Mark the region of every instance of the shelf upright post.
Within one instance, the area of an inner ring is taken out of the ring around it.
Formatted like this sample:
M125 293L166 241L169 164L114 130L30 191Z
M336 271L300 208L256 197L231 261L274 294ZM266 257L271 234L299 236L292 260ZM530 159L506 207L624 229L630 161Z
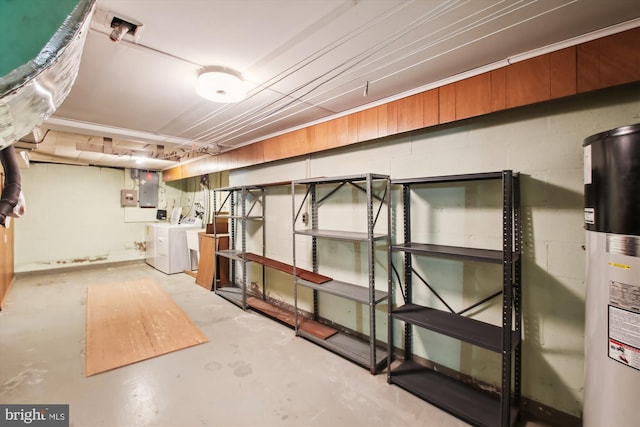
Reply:
M503 212L503 291L502 348L502 379L501 402L501 425L505 427L510 425L510 405L511 383L512 355L512 327L513 281L513 268L512 264L513 254L513 199L512 201L513 187L512 176L511 171L502 171Z
M216 192L215 190L211 190L212 197L213 215L213 223L214 239L217 234L216 223L216 217L218 213L217 209ZM212 288L214 292L217 292L218 272L219 268L216 267L218 266L217 259L217 246L214 252L214 265L216 265L215 272L214 270L213 284Z
M513 176L513 195L514 247L514 252L517 258L514 264L514 297L515 327L517 334L517 342L514 352L514 395L513 400L516 406L520 407L521 385L521 357L522 335L522 323L521 306L522 302L521 285L521 253L522 249L521 244L521 216L520 183L519 175Z
M234 190L230 190L229 199L230 207L230 217L228 221L230 222L229 226L230 230L230 249L235 250L236 248L236 219L235 219L237 211L236 200L236 195ZM231 283L237 283L236 279L237 273L237 267L235 262L231 259L230 266L230 275Z
M405 245L411 244L411 186L408 184L402 184L403 228L403 240ZM405 300L404 304L410 304L413 302L412 293L412 255L409 253L403 253L402 256L404 259L404 292ZM404 331L404 340L405 360L412 360L413 348L411 325L405 322Z
M318 229L318 217L317 194L317 188L315 183L311 183L309 189L311 194L312 228L316 232ZM314 273L318 273L319 269L317 251L317 236L312 236L312 264ZM318 292L314 288L313 293L313 317L315 321L319 321L319 309Z
M260 187L260 192L262 224L261 228L262 232L262 256L265 257L266 255L266 196L264 187ZM265 268L262 268L262 299L266 301L266 273Z
M387 205L387 232L386 239L387 261L388 259L387 268L391 265L390 261L391 253L391 237L389 224L390 224L391 213L389 209L391 205L391 179L388 175L384 181L384 199L380 202ZM371 292L371 301L374 314L375 314L376 303L375 292L375 287ZM387 361L388 369L390 369L390 356L393 351L389 351L387 355ZM376 359L377 358L373 357L374 364L373 365L375 370L377 371L377 367L375 363ZM391 339L393 335L387 334L387 342ZM391 304L391 300L388 296L387 300L387 304ZM392 344L388 346L388 350L392 350L393 346ZM390 270L388 274L392 274ZM373 344L375 348L375 340ZM383 207L381 207L380 212L381 212ZM388 319L388 325L390 320Z
M391 315L395 299L394 295L393 270L392 250L393 234L393 215L392 206L393 202L391 192L391 183L390 178L387 181L387 228L388 232L387 247L388 283L387 291L388 295L387 326L387 338L388 342L387 363L387 383L391 384L391 367L393 360L394 337L393 330L393 320Z
M291 229L292 235L292 273L294 300L294 330L296 337L298 334L299 317L298 308L298 288L296 277L297 277L296 248L296 232L295 234L296 226L296 184L292 180L291 185L292 205L292 225Z
M248 193L246 187L243 186L240 191L241 197L241 229L242 227L241 236L241 252L246 255L246 244L247 222L247 216L246 205ZM246 310L247 306L246 305L247 277L247 265L246 256L241 260L242 272L241 288L242 294L242 309Z
M371 363L370 370L372 374L375 374L376 368L376 353L375 342L376 338L375 317L375 307L374 303L375 297L375 267L374 252L375 248L374 241L374 233L373 200L372 196L373 192L373 183L372 176L369 172L366 176L367 214L367 226L368 262L369 284L369 299L368 303L369 309L369 335L370 359Z

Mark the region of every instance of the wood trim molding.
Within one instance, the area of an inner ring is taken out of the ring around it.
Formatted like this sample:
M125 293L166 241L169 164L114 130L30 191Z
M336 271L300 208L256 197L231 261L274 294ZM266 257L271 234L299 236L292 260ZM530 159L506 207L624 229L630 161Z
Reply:
M163 171L163 181L172 181L199 175L250 166L312 153L442 124L499 111L628 83L640 81L640 27L518 62L479 75L311 126L267 139L229 151L214 157L201 159Z

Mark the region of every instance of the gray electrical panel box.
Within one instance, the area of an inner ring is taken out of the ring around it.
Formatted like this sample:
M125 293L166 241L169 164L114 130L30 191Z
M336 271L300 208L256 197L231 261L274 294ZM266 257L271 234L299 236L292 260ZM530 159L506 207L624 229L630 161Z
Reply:
M139 189L140 193L139 202L139 207L144 208L156 208L158 203L159 176L157 172L139 170Z

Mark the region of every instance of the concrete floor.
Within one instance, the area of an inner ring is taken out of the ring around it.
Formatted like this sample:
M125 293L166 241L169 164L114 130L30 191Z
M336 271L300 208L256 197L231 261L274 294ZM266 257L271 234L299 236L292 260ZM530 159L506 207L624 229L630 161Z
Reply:
M182 427L201 426L333 426L398 426L463 426L467 424L395 386L388 385L384 374L373 376L368 371L301 338L296 338L292 330L268 318L250 311L246 312L194 283L194 279L186 274L166 275L140 263L129 263L116 266L22 275L18 277L0 315L0 403L70 404L70 425L77 427L125 427L148 426ZM210 340L206 343L87 378L84 374L86 290L88 285L138 279L152 277L161 285Z

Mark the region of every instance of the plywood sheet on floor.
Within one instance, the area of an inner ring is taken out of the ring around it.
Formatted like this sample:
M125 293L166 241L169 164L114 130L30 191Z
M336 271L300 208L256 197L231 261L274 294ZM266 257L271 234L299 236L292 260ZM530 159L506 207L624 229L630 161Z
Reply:
M295 328L295 317L294 313L273 305L261 299L253 297L247 297L247 304L254 309L291 326ZM303 330L308 333L324 340L332 336L338 332L337 330L321 323L305 318L300 321L299 329Z
M86 352L86 375L89 376L143 360L206 342L207 338L187 316L166 292L152 279L144 279L111 284L92 285L88 287L87 297Z

